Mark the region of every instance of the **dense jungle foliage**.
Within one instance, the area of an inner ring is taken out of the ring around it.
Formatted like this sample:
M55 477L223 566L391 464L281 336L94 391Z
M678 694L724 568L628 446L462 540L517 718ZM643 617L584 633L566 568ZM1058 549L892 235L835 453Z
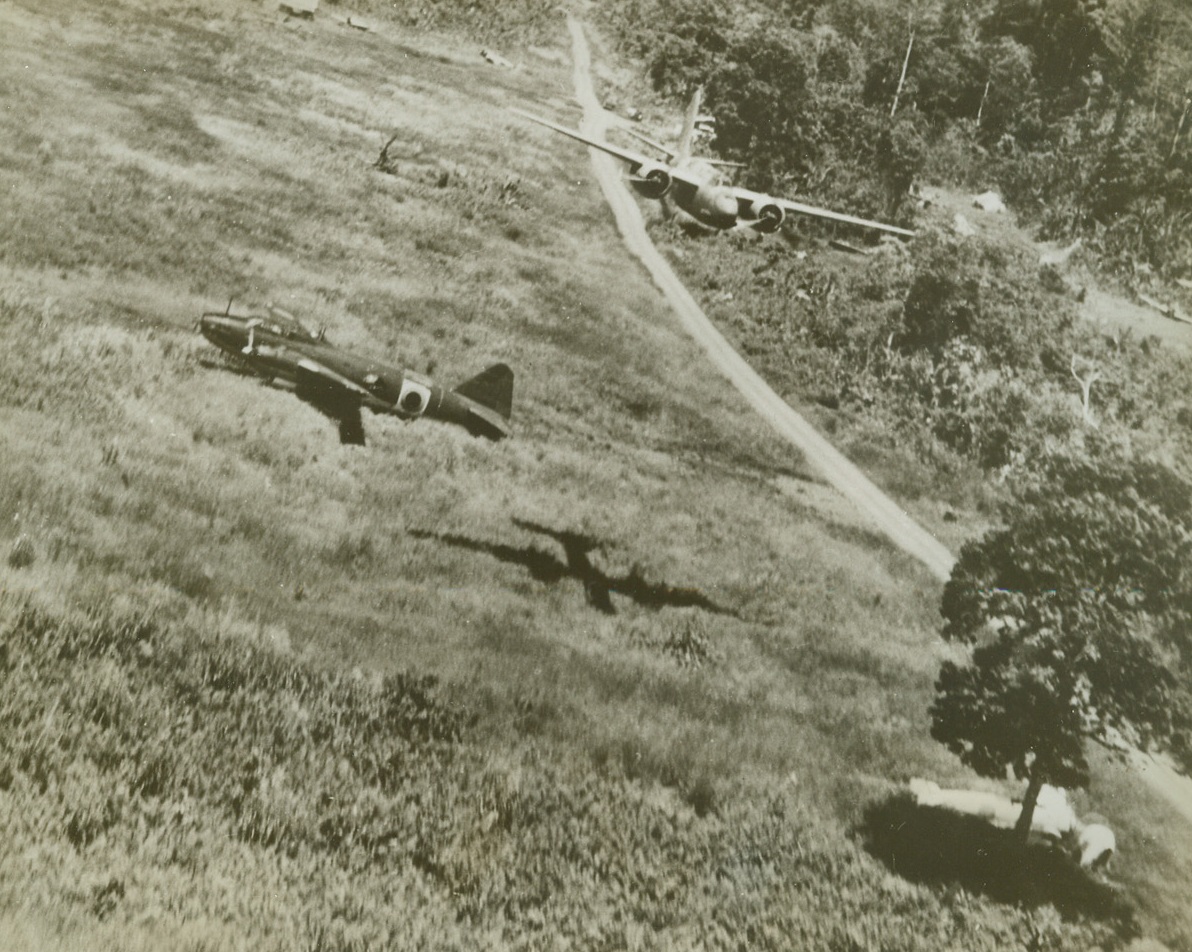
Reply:
M706 105L717 118L717 147L727 158L748 159L750 184L803 194L824 202L845 200L856 213L908 220L909 187L924 181L1003 190L1012 207L1038 224L1042 238L1085 238L1110 267L1131 278L1142 265L1168 275L1187 275L1192 267L1192 116L1192 11L1177 0L985 0L961 4L939 0L792 0L724 5L705 0L628 0L605 6L605 24L640 63L656 91L677 101L698 84L706 84Z
M680 266L722 328L776 388L804 406L855 455L888 470L887 484L906 498L940 494L963 507L966 492L979 508L995 504L1005 479L1048 452L1086 453L1091 438L1124 446L1138 456L1158 455L1186 472L1192 455L1188 426L1192 411L1182 385L1189 373L1189 359L1153 339L1081 318L1075 301L1055 269L1039 264L1037 252L1017 241L965 241L933 226L922 231L912 251L886 246L868 258L799 257L778 244L741 244L729 253L711 241L685 244Z

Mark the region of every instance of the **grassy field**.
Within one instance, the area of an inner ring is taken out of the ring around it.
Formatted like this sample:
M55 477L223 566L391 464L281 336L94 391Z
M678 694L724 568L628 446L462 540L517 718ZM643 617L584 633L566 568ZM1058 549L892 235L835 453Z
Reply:
M870 531L752 416L687 341L621 245L580 153L526 132L505 107L568 102L571 88L564 27L502 50L520 69L495 69L476 55L486 36L423 33L377 9L372 33L348 29L333 3L313 22L286 20L256 3L18 3L0 5L0 334L0 751L0 932L12 949L694 948L1114 948L1141 933L1189 949L1192 839L1121 770L1107 766L1078 807L1105 814L1120 832L1121 855L1109 883L1057 873L1046 854L1015 854L1045 885L1028 891L1012 873L985 874L963 837L925 866L894 836L907 777L972 782L928 736L926 707L939 661L936 582ZM199 314L232 300L244 308L276 301L344 345L458 382L498 359L515 368L514 439L494 446L442 425L368 417L369 448L340 447L333 424L293 397L227 371L192 328ZM590 538L592 570L566 561L561 533Z

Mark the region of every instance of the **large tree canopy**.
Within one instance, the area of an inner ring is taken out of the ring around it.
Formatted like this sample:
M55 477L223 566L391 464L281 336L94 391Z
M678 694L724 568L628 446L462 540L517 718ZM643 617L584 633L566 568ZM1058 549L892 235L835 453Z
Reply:
M1090 738L1107 744L1166 749L1187 761L1192 720L1187 666L1192 657L1189 624L1192 618L1192 486L1160 464L1132 460L1127 453L1095 448L1090 457L1048 457L1017 491L1004 527L965 547L943 595L944 636L976 646L967 664L944 663L931 710L933 735L981 775L998 778L1010 771L1028 784L1019 831L1025 836L1042 783L1083 788L1089 780L1083 742Z
M1091 442L1088 455L1057 455L1046 458L1022 478L1006 511L1006 526L965 547L945 591L941 610L945 619L945 637L969 641L978 637L990 619L1020 619L1032 597L1095 590L1108 608L1125 613L1126 617L1151 616L1186 660L1192 660L1192 485L1161 463L1131 458L1130 454Z

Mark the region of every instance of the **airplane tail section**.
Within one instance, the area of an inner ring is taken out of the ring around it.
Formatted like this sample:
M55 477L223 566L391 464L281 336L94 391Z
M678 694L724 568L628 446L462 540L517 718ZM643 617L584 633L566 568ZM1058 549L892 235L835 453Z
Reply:
M625 131L638 140L664 154L668 162L673 161L675 157L675 152L671 149L659 142L646 136L640 132L631 128L626 128Z
M676 147L675 158L676 164L681 164L691 158L696 123L702 103L703 87L698 85L693 93L686 112L679 140Z
M493 365L455 388L455 393L497 413L501 417L508 421L511 415L514 376L512 370L502 362Z

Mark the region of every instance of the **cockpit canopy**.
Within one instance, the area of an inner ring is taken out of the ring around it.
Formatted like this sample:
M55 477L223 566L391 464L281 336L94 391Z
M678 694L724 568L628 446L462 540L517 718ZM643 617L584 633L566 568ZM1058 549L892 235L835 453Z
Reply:
M326 341L325 330L312 331L304 325L290 313L273 305L268 305L266 315L253 315L252 319L260 329L290 340L301 341Z

